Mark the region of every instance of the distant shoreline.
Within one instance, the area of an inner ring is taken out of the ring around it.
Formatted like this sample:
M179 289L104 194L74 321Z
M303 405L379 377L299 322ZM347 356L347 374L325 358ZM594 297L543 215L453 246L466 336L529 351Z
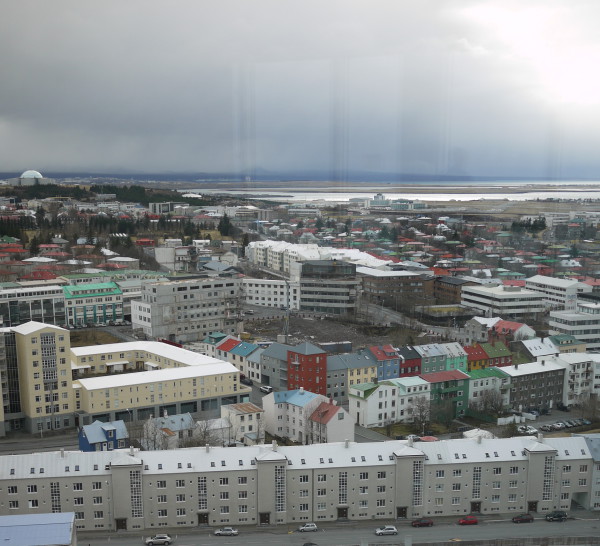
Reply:
M433 182L416 184L388 183L381 185L352 182L345 182L341 185L316 181L299 181L284 182L249 182L235 183L231 182L215 184L206 182L190 184L189 189L210 190L211 193L226 193L230 191L242 192L246 194L270 194L277 193L279 197L285 197L286 192L301 193L363 193L367 194L378 193L384 193L431 194L435 193L456 194L472 193L478 195L484 189L486 193L498 195L527 193L532 191L543 192L563 192L567 189L574 192L581 191L588 191L592 188L600 188L600 182L538 183L510 183L502 182L462 183L442 184Z

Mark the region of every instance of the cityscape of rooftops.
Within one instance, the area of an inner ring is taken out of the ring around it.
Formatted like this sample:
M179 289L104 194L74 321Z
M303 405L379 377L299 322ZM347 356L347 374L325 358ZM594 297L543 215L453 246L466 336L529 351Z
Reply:
M475 1L287 2L274 1L79 3L63 0L47 4L27 0L1 8L3 65L0 123L0 536L20 546L89 544L208 545L245 541L269 545L442 544L459 541L493 546L596 544L600 505L600 276L599 102L597 4L588 0Z

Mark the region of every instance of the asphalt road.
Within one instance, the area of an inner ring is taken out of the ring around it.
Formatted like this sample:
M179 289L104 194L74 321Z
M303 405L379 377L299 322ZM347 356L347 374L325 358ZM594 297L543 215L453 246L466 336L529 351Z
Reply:
M298 546L311 542L321 546L386 545L411 544L404 541L409 537L413 544L433 542L476 540L482 544L497 537L507 539L539 538L541 544L544 537L565 537L582 536L597 537L600 533L600 519L595 518L572 520L561 523L544 521L540 515L532 524L513 524L509 518L483 521L474 526L459 526L453 521L438 523L430 528L412 528L408 522L396 523L398 536L375 536L374 532L375 528L388 522L371 522L363 524L349 523L324 524L316 533L301 533L296 531L297 527L292 525L265 529L237 527L240 533L237 537L215 537L212 533L214 529L196 530L171 534L174 546L188 546L241 545L274 546L285 545ZM100 536L87 533L79 534L78 543L82 546L99 546L109 544L124 546L139 546L149 534L104 534Z

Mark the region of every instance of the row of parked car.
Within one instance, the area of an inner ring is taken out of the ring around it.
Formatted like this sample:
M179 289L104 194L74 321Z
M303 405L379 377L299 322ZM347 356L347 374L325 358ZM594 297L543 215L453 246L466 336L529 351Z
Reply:
M173 541L171 537L167 534L158 534L145 540L146 546L169 546ZM397 535L398 531L397 527L393 525L384 525L375 529L376 536L391 535ZM545 517L546 521L565 521L568 517L567 512L558 510L548 513ZM238 530L232 527L224 527L214 531L214 536L236 536L239 534ZM412 521L412 527L430 527L434 525L433 519L428 518L420 518ZM533 523L534 517L528 513L513 516L512 522L517 523ZM458 525L477 525L479 522L477 517L472 515L467 515L458 520ZM318 525L310 521L299 526L298 532L318 532Z
M562 420L552 424L545 424L540 426L539 430L546 432L552 432L575 427L589 425L592 423L587 419L582 419L576 418L574 419ZM520 425L517 429L520 434L529 435L533 435L538 433L538 429L529 425Z

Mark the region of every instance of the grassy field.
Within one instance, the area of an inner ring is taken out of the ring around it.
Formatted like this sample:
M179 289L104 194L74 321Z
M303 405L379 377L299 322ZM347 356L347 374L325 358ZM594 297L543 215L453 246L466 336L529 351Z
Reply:
M76 347L92 345L98 345L122 342L120 339L103 330L95 328L90 328L88 329L81 329L70 331L71 347Z

